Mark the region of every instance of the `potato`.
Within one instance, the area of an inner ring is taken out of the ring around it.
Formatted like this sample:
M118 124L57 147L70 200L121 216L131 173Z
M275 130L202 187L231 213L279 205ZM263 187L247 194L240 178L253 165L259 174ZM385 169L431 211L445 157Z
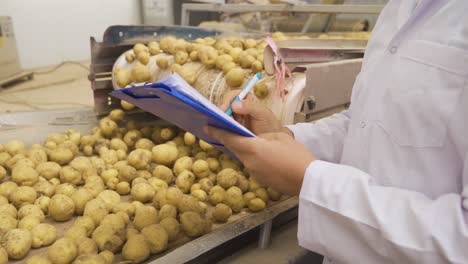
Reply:
M150 42L148 45L150 55L154 56L155 55L159 54L161 51L159 44L156 42Z
M120 196L117 192L110 190L104 190L104 191L100 193L97 197L97 199L101 199L105 204L108 210L108 211L112 210L113 206L121 202Z
M149 168L149 164L151 160L152 156L152 155L151 151L144 149L136 149L129 153L127 160L128 160L128 164L138 170L140 169L142 170L146 170Z
M146 138L140 138L135 144L135 148L138 149L142 149L146 150L151 151L154 146L154 143L150 140Z
M173 169L175 174L178 175L182 172L186 170L191 170L193 163L192 158L188 157L182 157L178 159L177 159L174 165Z
M216 65L216 60L218 56L218 54L217 50L212 47L206 46L204 46L200 48L198 52L198 56L202 64L209 68L211 68Z
M189 57L191 61L198 61L199 58L198 51L194 50L190 52Z
M87 232L87 236L89 237L91 235L94 230L96 225L95 224L93 220L90 216L81 216L76 219L73 225L74 226L80 226L85 228Z
M113 121L116 122L122 122L125 117L125 112L120 109L114 109L109 113L108 117Z
M15 166L12 171L11 176L12 181L18 184L19 185L29 186L33 186L38 180L39 175L35 169L31 167L27 166Z
M121 99L120 105L121 103L121 107L125 110L129 111L135 108L136 107L132 104L126 101L122 100Z
M105 251L102 251L98 254L101 256L106 260L106 264L110 264L114 263L114 254L111 252L107 250L103 250Z
M135 216L133 222L134 227L138 230L141 231L144 227L149 226L149 225L158 223L158 216L157 212L155 208L151 206L143 206L135 209Z
M8 204L9 202L7 198L1 195L0 196L0 205Z
M217 183L222 187L225 189L226 189L232 186L236 185L236 184L238 180L238 174L234 169L228 168L220 171L217 175Z
M74 155L72 151L70 149L62 147L58 147L52 151L48 151L48 157L50 161L58 163L60 165L65 165L71 161L73 159Z
M195 178L194 174L190 171L188 170L184 170L177 176L176 181L176 185L183 193L187 193L189 192L192 185L194 184ZM189 157L189 159L191 163L191 159ZM179 158L178 162L180 160ZM176 164L177 166L177 161Z
M202 140L199 140L199 144L201 149L206 152L207 152L214 149L214 147L210 144Z
M168 184L172 183L174 178L174 176L172 170L167 167L163 165L157 165L154 169L152 175L155 177L164 181Z
M189 195L183 195L179 200L177 204L177 208L179 212L183 213L189 211L193 211L199 213L203 213L203 208L201 208L199 203L197 199Z
M209 193L211 189L213 186L213 182L208 178L204 178L199 181L200 187L200 189L206 192L207 193Z
M187 145L193 145L196 141L196 137L192 134L188 132L185 132L184 135L183 140L184 138L184 143Z
M168 235L164 227L158 224L153 224L143 228L140 233L145 236L146 239L149 243L151 254L156 254L164 251L167 249L168 241Z
M45 216L40 207L36 205L29 204L20 208L18 212L18 218L21 219L22 219L27 216L34 216L38 218L41 222L45 220Z
M103 218L103 219L100 224L101 225L106 225L113 226L117 229L116 230L124 229L129 219L128 215L125 213L120 213L116 214L109 214Z
M125 59L128 63L132 63L135 59L135 55L131 52L129 51L125 53ZM119 71L123 69L122 68L120 69L119 70Z
M188 53L184 51L177 51L175 54L175 63L182 65L185 64L188 58Z
M43 146L38 146L40 147L35 147L30 149L26 152L26 156L29 160L33 161L34 164L37 165L41 163L47 162L47 155L45 151L42 147Z
M257 188L254 192L256 196L256 197L262 199L266 204L268 201L268 194L265 188Z
M157 66L161 69L166 69L168 66L168 62L167 58L161 57L162 58L158 58L156 61Z
M268 88L265 82L258 82L254 87L254 93L257 98L262 99L268 96L269 92Z
M212 188L211 188L209 195L209 200L212 205L217 205L217 204L222 202L225 200L226 192L222 187L217 185Z
M7 181L0 184L0 195L5 196L3 197L8 197L18 189L18 185L15 183L11 181ZM11 198L10 199L11 201Z
M50 202L50 197L46 196L39 196L41 197L37 198L34 204L38 206L42 211L45 215L46 214L48 213L48 209Z
M168 184L163 180L159 179L155 177L152 177L148 179L148 184L150 184L154 189L156 193L162 189L166 189L168 188Z
M84 188L93 194L94 198L95 197L101 192L104 190L104 184L100 178L96 176L100 181L90 182L85 184L83 188Z
M69 196L62 194L57 194L52 197L52 198L50 202L48 210L50 215L53 220L58 221L60 222L69 220L73 216L75 209L75 205L73 201Z
M196 190L200 190L201 188L201 187L200 183L196 183L192 185L190 189L190 193L194 192Z
M198 200L202 202L205 202L207 200L207 196L208 196L206 192L204 190L198 189L200 190L195 190L191 192L191 195L197 199Z
M159 219L161 220L167 218L176 218L177 214L177 210L175 206L169 204L165 204L160 208L159 215Z
M136 57L137 57L137 59L141 64L146 65L149 63L150 58L150 54L146 52L139 52Z
M253 56L245 53L241 55L239 63L242 68L246 69L251 68L252 63L257 59Z
M82 182L82 177L81 172L71 166L65 166L61 168L60 173L60 178L61 182L66 183L70 183L76 185L77 185Z
M208 177L210 172L208 162L204 160L198 160L193 163L192 168L193 173L200 179Z
M62 194L71 197L71 195L77 190L75 186L76 185L74 185L70 183L63 183L56 186L56 194Z
M281 198L282 194L275 190L269 187L267 189L268 198L273 201L279 201Z
M162 144L155 146L152 150L152 157L153 161L157 163L162 165L169 166L173 164L176 160L178 155L178 152L177 147L166 144Z
M77 215L81 215L83 214L86 203L94 198L93 194L87 189L85 188L80 188L69 197L73 200L75 207L75 214Z
M41 181L36 182L33 187L35 191L36 191L38 195L43 196L50 197L54 195L56 187L48 181L43 180Z
M243 82L245 77L245 71L239 68L234 68L227 73L225 77L226 84L230 86L232 88L236 88L240 86Z
M17 228L18 222L16 219L16 216L15 218L8 214L1 212L0 215L0 238L4 236L3 235L9 231L14 229Z
M159 43L160 45L161 50L165 52L165 53L169 53L170 48L174 46L177 39L175 37L171 36L167 36L162 38Z
M31 231L34 227L40 224L41 222L36 216L32 215L31 216L27 216L22 219L18 222L18 228Z
M6 169L2 166L0 166L0 182L4 180L6 178L7 174L7 173Z
M130 70L123 68L121 68L118 72L114 72L115 76L115 81L119 88L124 88L130 84L131 84L132 80L132 74ZM134 60L134 55L133 58Z
M153 200L153 203L156 208L161 208L163 205L168 204L175 206L177 206L179 201L181 198L183 194L177 187L170 187L167 189L162 189L156 193L156 194Z
M24 142L17 140L13 140L4 145L5 151L11 155L11 156L15 156L16 154L20 154L24 153L25 149L25 147Z
M233 61L233 62L238 63L240 60L241 55L243 51L242 49L243 48L235 47L230 50L229 55L232 57Z
M266 208L266 204L262 199L258 198L253 198L255 199L251 199L247 204L250 211L255 212L261 211L265 209Z
M32 238L32 248L38 248L51 245L56 240L57 236L57 229L52 225L44 223L42 223L37 225L31 230Z
M122 253L123 259L129 261L133 263L140 263L146 260L149 256L151 251L150 248L149 244L144 235L140 234L137 234L130 237L125 244L122 250Z
M253 199L257 198L255 194L256 193L250 192L248 192L244 194L243 197L245 204L248 204L249 201Z
M142 182L143 183L139 183L132 187L131 192L131 194L134 200L140 201L144 203L148 202L152 200L155 194L155 190L154 189L150 184Z
M35 255L31 257L26 261L26 264L52 264L52 262L48 259L45 257L37 255ZM1 264L1 260L0 262Z
M225 54L218 56L216 59L216 67L221 70L223 70L224 65L228 63L233 61L233 59L230 55L226 54Z
M100 251L104 250L108 250L114 253L118 251L122 246L124 242L125 236L125 229L118 228L117 226L111 225L100 225L93 231L92 238L96 243Z
M234 186L232 186L226 191L224 203L227 205L236 213L240 212L245 205L242 192L238 187Z
M119 179L120 181L129 182L133 181L137 176L137 171L134 167L127 165L122 165L124 166L120 166L116 167L119 172Z
M148 49L145 45L141 43L138 43L133 46L133 52L135 55L141 52L147 52L148 50Z
M235 186L236 186L244 193L248 191L249 189L249 180L243 175L239 173L238 174L238 178L237 182Z
M172 241L176 240L180 231L180 225L178 221L174 218L170 217L168 217L161 220L160 225L165 229L168 236L168 241Z
M180 219L182 229L186 235L193 238L198 237L206 233L207 225L208 225L207 221L203 218L201 216L198 212L189 211L181 214Z
M11 155L6 152L0 152L0 165L5 167L8 160L9 161L11 159Z
M106 259L102 256L96 253L94 254L88 254L80 255L74 260L73 264L105 264L107 263Z
M197 76L197 72L194 70L189 68L183 67L176 71L186 82L192 85L196 82Z
M2 239L2 245L7 252L9 259L14 259L12 260L20 259L26 256L29 251L30 251L32 243L32 236L30 231L21 229L12 229L5 234Z
M17 188L15 192L11 193L9 197L11 203L17 208L19 208L27 204L33 204L37 197L37 193L36 192L32 187L26 186L21 186Z
M5 249L1 246L0 247L0 264L7 264L8 262L8 254Z
M252 72L257 73L257 72L261 72L263 69L263 63L257 60L256 60L252 62L251 66Z
M73 260L77 257L78 251L77 247L73 241L71 239L67 238L61 238L54 243L49 247L48 252L48 257L51 262L55 264L65 264L72 263Z
M212 213L212 216L214 220L218 222L223 223L227 222L229 218L232 214L232 209L227 205L223 203L220 203L216 205Z
M130 193L130 184L127 182L119 182L116 186L116 192L121 195L125 195L129 193Z
M134 67L133 68L131 72L132 78L136 83L148 82L149 80L150 82L151 74L149 70L147 66L141 64ZM141 53L144 54L146 53Z

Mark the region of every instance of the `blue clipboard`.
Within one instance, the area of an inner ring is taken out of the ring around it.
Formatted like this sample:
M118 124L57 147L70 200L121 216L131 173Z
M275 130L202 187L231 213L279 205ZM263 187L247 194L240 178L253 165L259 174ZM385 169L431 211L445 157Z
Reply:
M124 100L138 107L143 110L159 117L193 134L198 138L203 140L216 147L223 152L236 159L234 154L221 144L212 138L204 132L203 127L207 125L226 130L247 137L256 137L253 133L222 112L213 110L206 106L210 102L203 104L184 92L177 89L178 84L191 87L178 74L174 74L154 83L147 83L135 85L128 88L113 91L110 95L119 99ZM173 85L175 80L177 85Z

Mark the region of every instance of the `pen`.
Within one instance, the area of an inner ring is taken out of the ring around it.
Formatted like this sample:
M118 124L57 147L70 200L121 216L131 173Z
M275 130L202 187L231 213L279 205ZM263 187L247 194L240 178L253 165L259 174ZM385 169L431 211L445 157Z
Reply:
M243 100L255 85L261 78L262 76L263 75L259 72L258 72L247 82L238 96L236 96L225 113L228 115L232 115L232 103Z

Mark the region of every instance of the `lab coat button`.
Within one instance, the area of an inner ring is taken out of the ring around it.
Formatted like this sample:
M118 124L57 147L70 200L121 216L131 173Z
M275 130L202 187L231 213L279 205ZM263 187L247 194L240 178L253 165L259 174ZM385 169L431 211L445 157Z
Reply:
M365 128L366 126L366 122L365 121L361 121L361 128Z
M390 50L390 53L395 54L397 52L398 48L396 46L392 46Z

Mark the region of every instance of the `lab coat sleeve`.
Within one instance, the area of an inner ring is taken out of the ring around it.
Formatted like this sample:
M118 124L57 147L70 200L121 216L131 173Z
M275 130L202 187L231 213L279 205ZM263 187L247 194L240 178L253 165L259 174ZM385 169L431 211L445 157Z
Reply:
M303 144L305 147L319 159L332 162L338 162L341 156L342 152L344 139L348 129L348 125L350 120L351 110L347 110L342 112L320 120L315 123L300 123L295 125L287 126L293 133L296 140Z
M467 226L468 214L468 184L461 194L446 194L433 200L421 193L392 187L377 186L372 180L371 176L353 167L317 160L311 163L306 171L300 195L298 239L301 246L329 257L335 263L349 262L362 263L468 263L468 230ZM464 165L468 165L467 159Z

